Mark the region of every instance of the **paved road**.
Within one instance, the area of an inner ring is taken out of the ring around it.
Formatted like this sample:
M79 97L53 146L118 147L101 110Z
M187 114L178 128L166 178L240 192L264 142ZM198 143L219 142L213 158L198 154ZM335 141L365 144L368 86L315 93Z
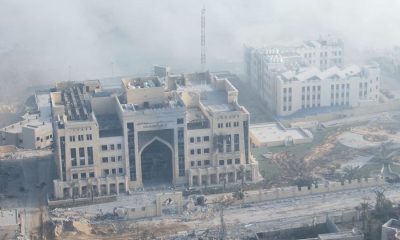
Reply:
M327 213L332 214L338 214L345 210L352 210L366 199L374 206L375 195L374 190L382 188L373 187L354 190L349 190L340 192L314 195L303 197L293 198L253 204L246 208L240 208L240 206L230 206L225 211L225 221L229 224L234 224L238 222L244 225L248 225L255 229L272 229L277 228L283 225L289 226L297 222L311 221L314 216L326 216ZM400 184L388 185L384 187L386 197L394 202L400 202ZM219 224L219 219L217 215L215 218L209 221L195 221L187 223L192 227L197 226L200 228L207 228L211 226L215 226Z

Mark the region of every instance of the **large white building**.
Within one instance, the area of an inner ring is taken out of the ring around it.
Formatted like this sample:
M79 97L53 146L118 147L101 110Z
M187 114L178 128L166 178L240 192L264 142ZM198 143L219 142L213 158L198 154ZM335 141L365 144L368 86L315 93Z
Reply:
M192 74L168 75L162 78L156 77L147 77L125 78L120 81L120 89L111 91L104 89L99 81L88 81L81 83L62 83L57 85L57 91L51 93L54 133L59 179L54 181L55 197L60 198L75 196L88 196L92 191L94 195L116 194L139 187L157 184L194 186L195 187L234 183L239 182L244 172L245 181L256 181L258 177L258 164L251 158L249 135L249 112L237 103L238 91L227 79L221 79L208 73Z
M308 41L299 47L283 48L262 48L258 49L250 48L245 48L245 56L247 80L265 102L269 109L279 116L287 116L299 111L333 106L356 107L365 104L378 102L379 98L380 76L380 70L378 65L373 63L365 66L354 66L344 67L343 41L332 38Z

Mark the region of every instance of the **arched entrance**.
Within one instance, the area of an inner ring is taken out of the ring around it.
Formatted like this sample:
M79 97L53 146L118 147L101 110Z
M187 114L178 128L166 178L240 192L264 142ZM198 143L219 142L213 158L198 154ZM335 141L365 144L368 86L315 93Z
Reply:
M165 143L159 140L160 139L155 139L148 145L144 148L141 154L141 160L142 180L144 185L152 185L167 184L171 184L173 179L172 156L172 151L170 147Z

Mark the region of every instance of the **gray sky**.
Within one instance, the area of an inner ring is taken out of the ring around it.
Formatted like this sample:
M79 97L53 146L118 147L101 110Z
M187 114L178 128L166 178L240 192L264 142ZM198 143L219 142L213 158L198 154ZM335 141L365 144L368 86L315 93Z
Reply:
M211 70L230 69L236 71L242 71L243 43L260 46L282 42L290 42L308 38L317 38L321 34L336 34L345 40L346 53L350 59L358 59L360 51L367 48L385 48L400 43L400 34L398 30L400 1L394 0L334 0L330 1L320 0L217 0L204 1L194 0L116 0L89 0L85 1L69 0L37 0L33 1L19 0L0 0L0 81L7 84L47 82L68 80L68 65L72 70L72 80L79 80L111 76L111 62L114 62L115 75L149 72L153 64L166 64L171 66L174 71L199 71L200 53L200 10L204 2L206 7L207 61Z

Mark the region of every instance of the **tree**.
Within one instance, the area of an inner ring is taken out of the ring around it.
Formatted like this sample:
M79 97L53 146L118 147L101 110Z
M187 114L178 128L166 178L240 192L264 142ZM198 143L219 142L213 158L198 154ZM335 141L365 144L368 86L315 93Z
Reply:
M375 213L378 218L382 220L387 220L391 216L393 212L393 208L392 203L391 201L386 199L384 192L386 191L382 190L375 190L376 200L375 209Z
M350 184L353 179L359 178L360 174L360 166L352 167L354 166L348 166L343 169L344 173L344 177L349 181Z

